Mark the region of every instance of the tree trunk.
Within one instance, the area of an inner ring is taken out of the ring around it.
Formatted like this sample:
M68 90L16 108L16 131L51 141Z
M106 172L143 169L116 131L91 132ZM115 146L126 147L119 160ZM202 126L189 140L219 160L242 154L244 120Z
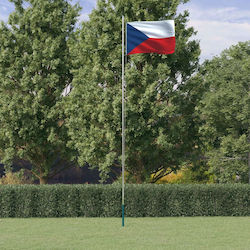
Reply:
M40 184L48 184L48 178L46 177L41 177L39 178Z
M143 183L141 174L139 173L138 172L135 176L136 184L142 184Z

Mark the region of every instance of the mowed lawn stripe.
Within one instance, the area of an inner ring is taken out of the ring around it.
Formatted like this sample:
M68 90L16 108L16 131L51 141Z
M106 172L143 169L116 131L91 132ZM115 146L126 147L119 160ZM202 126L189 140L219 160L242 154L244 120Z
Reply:
M121 219L117 218L30 218L20 219L14 218L0 219L0 249L102 249L184 249L228 249L250 249L250 217L167 217L163 218L126 218L124 228L121 227Z

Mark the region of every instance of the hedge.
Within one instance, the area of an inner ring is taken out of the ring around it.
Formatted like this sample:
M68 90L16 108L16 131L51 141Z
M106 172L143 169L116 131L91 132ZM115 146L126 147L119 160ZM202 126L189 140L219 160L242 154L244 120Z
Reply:
M129 217L146 217L183 216L250 216L250 185L244 184L222 185L182 185L184 184L169 185L163 184L159 185L149 184L141 185L126 185L125 192L125 215ZM0 217L100 217L121 217L121 185L0 185Z

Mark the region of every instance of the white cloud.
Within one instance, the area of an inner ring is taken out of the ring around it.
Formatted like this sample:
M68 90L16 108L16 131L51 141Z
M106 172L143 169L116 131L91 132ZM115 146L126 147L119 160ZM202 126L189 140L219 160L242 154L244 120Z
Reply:
M244 9L234 6L229 6L217 8L210 7L206 7L198 6L198 5L191 2L190 4L185 5L181 5L179 9L182 11L187 8L190 13L190 17L193 19L206 20L213 20L231 22L250 22L250 10L248 9Z
M78 18L78 22L82 23L80 22L84 21L88 21L89 19L89 13L82 13Z
M201 52L201 61L204 61L206 59L210 59L214 56L220 54L223 50L228 48L232 45L234 45L241 41L245 41L250 40L250 10L246 9L240 9L236 7L229 6L222 8L212 9L214 8L203 8L198 6L194 4L189 5L181 7L180 11L181 13L184 9L188 9L190 13L190 20L188 25L193 26L196 31L198 32L195 38L196 39L200 40Z
M250 40L250 23L238 23L222 22L216 21L196 20L192 20L188 23L192 26L198 31L196 38L200 40L200 44L202 52L201 56L201 60L208 59L216 55L220 54L223 50L228 48L232 45L236 44L240 41L245 41Z
M202 9L192 5L190 8L191 17L195 19L208 20L213 20L231 22L236 22L236 23L244 21L250 21L250 10L242 10L235 7L229 7L213 9Z
M5 15L4 13L0 13L0 21L1 21L7 22L8 20L8 16L10 15Z
M9 2L8 0L0 0L0 21L2 21L7 22L9 15L13 10L14 6L14 4Z

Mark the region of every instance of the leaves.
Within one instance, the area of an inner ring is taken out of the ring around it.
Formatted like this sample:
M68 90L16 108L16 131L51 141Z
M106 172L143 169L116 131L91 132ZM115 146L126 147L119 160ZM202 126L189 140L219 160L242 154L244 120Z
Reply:
M124 14L126 21L145 20L159 20L171 18L176 19L177 48L176 53L172 55L140 54L127 57L126 74L126 168L131 174L138 176L138 181L142 181L154 171L164 168L178 168L186 152L192 151L194 144L190 139L189 133L195 134L197 131L190 116L194 107L184 109L182 105L187 106L187 98L184 97L186 92L173 86L186 84L185 80L189 78L196 68L198 62L199 46L197 42L189 42L189 38L194 34L193 29L186 29L188 13L176 15L177 7L183 1L157 1L153 0L141 1L130 0L128 1L114 0L110 1L99 1L95 10L91 13L89 21L83 22L78 34L78 43L73 45L72 50L75 54L75 64L73 86L73 92L67 97L66 110L68 117L66 124L70 132L71 140L70 144L78 153L78 160L80 164L87 162L91 165L98 166L101 171L107 172L112 165L120 166L121 152L121 15ZM183 80L179 85L178 81L179 77ZM184 143L189 140L188 146Z
M74 26L79 9L77 6L72 6L65 0L48 1L31 0L26 2L28 7L23 5L23 1L14 1L16 9L10 16L8 25L2 24L0 28L0 146L2 150L2 160L5 164L15 157L29 161L40 176L48 177L54 163L59 156L66 160L70 160L70 151L66 145L67 131L65 127L59 125L64 117L62 109L62 93L65 88L72 80L72 76L70 72L71 64L68 41L72 34Z
M210 61L205 63L204 66L202 77L207 89L199 105L198 109L203 120L203 124L200 131L206 146L210 159L209 163L211 167L211 172L215 174L217 182L240 181L247 182L248 178L247 154L250 152L250 147L248 139L249 135L250 119L250 99L249 95L250 81L249 71L250 63L250 41L241 43L226 50L219 56Z

